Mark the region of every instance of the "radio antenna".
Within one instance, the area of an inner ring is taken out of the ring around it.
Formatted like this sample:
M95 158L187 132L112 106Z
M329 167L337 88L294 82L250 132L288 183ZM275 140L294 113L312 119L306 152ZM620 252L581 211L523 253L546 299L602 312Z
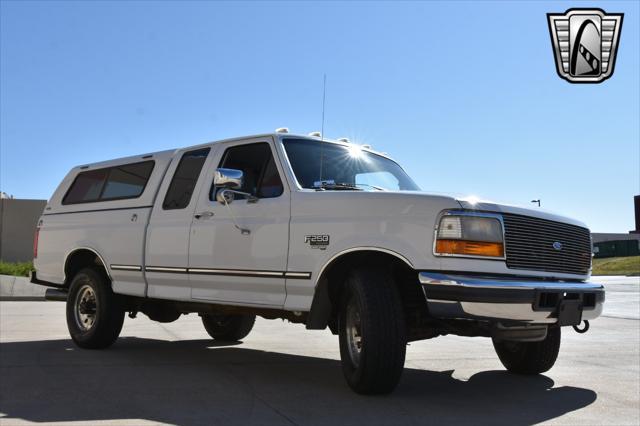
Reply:
M321 135L320 158L319 183L320 187L322 187L323 162L324 133L325 115L325 110L326 88L326 72L323 76L323 85L322 108L322 112Z

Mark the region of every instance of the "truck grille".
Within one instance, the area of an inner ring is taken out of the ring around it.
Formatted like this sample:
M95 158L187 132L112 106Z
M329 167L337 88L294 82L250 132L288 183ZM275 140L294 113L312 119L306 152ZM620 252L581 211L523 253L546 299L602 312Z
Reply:
M506 258L506 266L512 269L531 270L583 275L587 274L591 266L591 239L589 230L579 226L525 216L510 214L502 214L505 228ZM554 248L554 243L561 243L561 249Z

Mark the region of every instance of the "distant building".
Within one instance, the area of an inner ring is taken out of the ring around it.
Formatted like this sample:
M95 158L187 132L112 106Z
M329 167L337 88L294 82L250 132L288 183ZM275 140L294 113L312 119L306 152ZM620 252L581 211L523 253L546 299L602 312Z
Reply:
M624 233L592 233L593 253L596 258L634 256L640 255L640 195L634 196L635 218L635 230Z
M37 222L45 207L47 202L46 200L29 200L4 197L5 192L0 199L0 261L9 262L18 262L31 261L33 258L33 241Z
M635 216L635 230L629 232L632 234L640 235L640 195L636 195L634 198Z
M618 257L635 256L640 255L640 233L636 234L632 233L625 234L621 233L592 233L592 250L595 258L614 257Z
M635 240L640 240L640 233L591 233L593 244L610 241Z
M618 257L640 256L640 238L634 239L622 239L601 241L593 244L593 248L594 258ZM625 236L629 234L621 234Z

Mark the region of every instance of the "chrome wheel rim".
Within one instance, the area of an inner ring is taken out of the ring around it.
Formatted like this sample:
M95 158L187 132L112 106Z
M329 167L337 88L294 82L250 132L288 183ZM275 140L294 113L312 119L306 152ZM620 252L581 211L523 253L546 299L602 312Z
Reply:
M97 300L95 292L89 285L85 285L80 288L77 294L74 305L74 313L76 324L81 330L86 331L92 328L96 321L97 309Z
M347 306L346 317L346 332L347 344L351 361L356 369L359 365L363 342L361 330L361 322L360 313L354 300L352 299Z

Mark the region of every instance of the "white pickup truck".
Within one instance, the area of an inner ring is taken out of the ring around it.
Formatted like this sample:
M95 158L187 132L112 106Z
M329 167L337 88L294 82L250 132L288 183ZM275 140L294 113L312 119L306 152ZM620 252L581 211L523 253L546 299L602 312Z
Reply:
M281 318L338 334L344 376L350 387L358 393L388 393L396 387L403 369L407 342L450 334L492 337L497 356L510 372L535 375L551 369L558 355L562 325L586 332L588 321L600 315L604 301L604 287L590 282L591 243L589 230L581 222L537 210L424 194L398 164L384 154L343 140L327 141L318 135L298 136L283 130L274 133L240 138L76 167L65 177L46 206L36 231L33 282L48 286L47 299L66 300L67 325L76 345L93 349L109 347L118 337L127 311L132 319L140 311L155 321L171 322L188 313L198 313L212 339L238 341L251 331L256 315L269 319Z

